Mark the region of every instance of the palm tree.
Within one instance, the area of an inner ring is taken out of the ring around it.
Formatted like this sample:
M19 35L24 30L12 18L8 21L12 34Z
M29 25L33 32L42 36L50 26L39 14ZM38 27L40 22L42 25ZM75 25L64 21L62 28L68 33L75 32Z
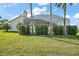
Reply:
M0 20L2 26L3 22L2 17L0 15Z
M0 27L3 28L4 22L4 21L0 15Z
M53 31L52 20L52 3L50 3L50 35L53 35Z
M31 20L31 34L33 34L33 22L32 11L32 3L30 3L30 8Z
M2 18L0 15L0 20Z
M63 8L64 12L64 35L67 35L66 28L66 10L67 6L66 5L68 4L64 3L55 3L55 6L59 8ZM72 5L72 3L69 4Z
M9 20L2 18L0 15L0 21L3 26L4 22L7 22Z
M3 19L4 22L7 22L9 20L7 19Z

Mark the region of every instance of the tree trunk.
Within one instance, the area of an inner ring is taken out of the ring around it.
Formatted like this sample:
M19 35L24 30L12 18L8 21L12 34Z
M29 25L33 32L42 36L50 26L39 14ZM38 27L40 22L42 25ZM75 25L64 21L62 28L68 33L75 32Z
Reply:
M33 22L32 11L32 3L30 3L30 8L31 20L31 34L33 34Z
M53 31L52 20L52 3L50 3L50 35L53 35Z
M67 35L66 28L66 3L64 3L64 35Z

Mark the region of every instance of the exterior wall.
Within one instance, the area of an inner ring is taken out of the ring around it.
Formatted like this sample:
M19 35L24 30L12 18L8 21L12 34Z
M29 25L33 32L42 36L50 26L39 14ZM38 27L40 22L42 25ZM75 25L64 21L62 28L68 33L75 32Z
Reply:
M21 15L9 22L10 25L10 30L9 31L17 31L17 29L16 26L18 23L29 24L30 25L30 22L31 20L30 19L26 17L26 15L23 15L23 16ZM48 28L51 28L49 27L49 20L47 21L46 20L39 20L43 18L39 18L40 16L39 17L36 17L36 19L33 21L34 25L47 25L48 26ZM52 22L55 23L56 25L63 25L63 18L62 17L53 17ZM66 23L67 25L70 25L70 20L68 18ZM45 17L43 17L44 19ZM49 17L47 17L49 19ZM42 17L42 16L41 17Z
M23 23L23 17L21 16L14 19L14 20L9 23L10 27L10 30L8 31L17 31L17 29L16 25L19 23Z
M56 25L62 25L63 27L64 23L64 19L60 17L58 18L53 17L53 18L52 22ZM70 25L70 20L68 19L66 19L66 25Z

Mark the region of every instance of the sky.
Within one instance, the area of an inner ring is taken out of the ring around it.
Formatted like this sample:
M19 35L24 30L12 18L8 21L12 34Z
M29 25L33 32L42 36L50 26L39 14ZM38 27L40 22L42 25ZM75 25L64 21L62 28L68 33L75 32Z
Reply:
M25 10L27 11L27 16L29 17L30 16L30 12L29 3L0 3L0 16L3 18L10 20L18 16L19 15L21 15L22 11ZM78 25L79 28L79 4L78 3L74 3L71 7L68 3L67 6L67 13L66 17L70 19L70 24L73 25ZM44 14L49 14L50 9L50 5L47 3L33 3L32 5L33 11L33 15ZM63 9L61 8L57 8L53 3L52 5L52 14L55 15L63 16Z

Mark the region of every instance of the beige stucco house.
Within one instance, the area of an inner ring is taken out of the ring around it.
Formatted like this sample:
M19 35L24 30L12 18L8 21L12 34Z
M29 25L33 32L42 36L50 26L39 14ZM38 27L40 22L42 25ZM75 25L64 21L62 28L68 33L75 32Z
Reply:
M10 27L9 31L17 31L16 25L19 23L27 24L30 25L31 23L31 18L29 17L27 17L27 12L25 10L21 12L23 13L10 21L9 22ZM33 18L33 24L36 25L47 25L49 29L50 19L48 14L41 14L39 15L34 15ZM64 22L63 17L55 15L53 15L52 18L52 24L59 25L63 25L63 20ZM70 20L68 18L66 21L67 24L65 25L70 25ZM35 27L34 26L34 28L35 28Z

